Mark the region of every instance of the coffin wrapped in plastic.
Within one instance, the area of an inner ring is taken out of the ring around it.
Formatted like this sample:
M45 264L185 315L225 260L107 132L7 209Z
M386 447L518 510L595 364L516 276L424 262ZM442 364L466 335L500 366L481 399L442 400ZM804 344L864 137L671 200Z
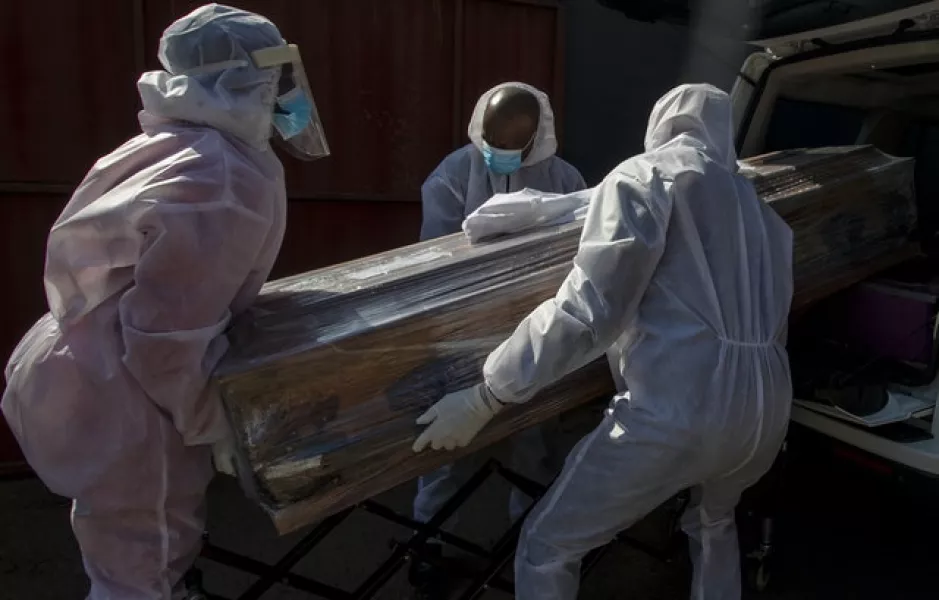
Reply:
M238 442L240 480L272 517L282 533L320 519L540 421L614 390L606 361L595 362L559 382L525 405L509 407L466 449L455 453L427 451L416 455L410 449L418 430L414 418L444 394L477 383L485 358L537 304L553 295L568 271L579 241L579 222L471 246L462 233L269 283L254 308L236 322L230 333L232 348L215 376ZM761 195L794 229L795 306L804 306L916 254L913 160L890 157L868 146L775 153L745 162L741 171L752 179Z

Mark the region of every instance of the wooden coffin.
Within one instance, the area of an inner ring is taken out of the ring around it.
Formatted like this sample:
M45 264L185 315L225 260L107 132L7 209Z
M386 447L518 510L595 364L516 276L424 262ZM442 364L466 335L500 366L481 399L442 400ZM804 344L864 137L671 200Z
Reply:
M575 372L524 406L510 407L479 435L472 446L458 453L434 452L412 454L416 416L446 393L477 383L483 360L538 303L552 296L568 271L578 243L580 224L572 224L473 246L460 234L403 248L269 283L254 308L236 322L230 333L232 348L215 376L239 444L240 477L244 486L271 515L279 531L287 532L320 519L547 418L614 390L605 360ZM916 254L913 160L893 158L867 146L776 153L748 161L742 171L752 178L761 196L790 223L795 233L796 306L804 306Z

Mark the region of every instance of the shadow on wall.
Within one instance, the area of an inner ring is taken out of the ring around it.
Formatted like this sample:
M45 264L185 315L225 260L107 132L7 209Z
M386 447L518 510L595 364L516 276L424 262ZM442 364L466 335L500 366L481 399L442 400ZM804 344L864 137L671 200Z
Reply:
M671 88L681 83L709 83L729 91L739 69L750 50L740 40L724 39L693 33L712 23L714 16L721 13L721 0L709 0L699 3L694 25L688 28L662 23L645 23L628 19L620 13L603 7L594 0L569 0L564 3L566 24L565 39L565 105L562 155L581 170L589 185L595 185L615 166L630 156L641 152L648 116L655 101Z

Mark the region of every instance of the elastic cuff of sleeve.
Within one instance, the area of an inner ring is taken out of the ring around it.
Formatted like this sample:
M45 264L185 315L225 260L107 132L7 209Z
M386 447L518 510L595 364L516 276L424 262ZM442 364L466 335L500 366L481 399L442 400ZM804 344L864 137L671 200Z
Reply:
M505 404L500 401L494 394L486 383L482 383L480 386L480 392L484 401L493 413L496 414L504 408Z

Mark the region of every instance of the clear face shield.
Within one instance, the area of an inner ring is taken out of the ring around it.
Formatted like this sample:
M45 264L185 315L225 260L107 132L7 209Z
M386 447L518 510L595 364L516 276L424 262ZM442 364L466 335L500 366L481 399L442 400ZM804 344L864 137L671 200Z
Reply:
M303 160L312 160L328 156L330 151L319 115L310 89L297 45L290 45L266 48L251 52L252 60L259 69L280 67L281 73L272 120L276 141L283 142L278 144L292 155Z

